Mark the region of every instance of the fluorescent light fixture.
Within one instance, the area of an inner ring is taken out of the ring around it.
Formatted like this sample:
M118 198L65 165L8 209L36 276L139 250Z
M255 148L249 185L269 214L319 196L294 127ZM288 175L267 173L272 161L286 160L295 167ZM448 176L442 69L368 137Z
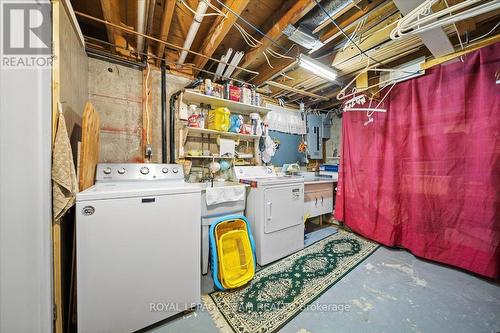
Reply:
M325 79L333 82L337 79L337 74L334 70L318 61L311 58L303 54L299 55L299 66Z

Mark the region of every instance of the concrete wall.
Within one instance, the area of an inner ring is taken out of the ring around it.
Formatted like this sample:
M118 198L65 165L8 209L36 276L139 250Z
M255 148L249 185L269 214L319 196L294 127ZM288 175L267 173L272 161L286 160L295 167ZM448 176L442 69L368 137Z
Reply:
M59 16L60 32L59 30L60 52L59 58L60 60L60 75L59 79L60 83L60 98L67 127L68 133L71 137L75 128L81 128L81 119L85 104L88 98L87 77L88 58L83 47L80 43L77 35L74 30L64 6L60 5ZM74 141L80 139L79 133L75 133Z
M100 146L100 162L142 162L144 154L142 150L142 139L143 135L142 122L142 86L143 76L142 71L95 59L90 58L88 64L88 85L89 97L101 119ZM152 162L161 162L162 158L161 153L161 75L159 70L151 69L152 82L151 87L152 109L150 114L153 152ZM190 80L185 78L167 74L167 108L169 98L172 93L184 87Z

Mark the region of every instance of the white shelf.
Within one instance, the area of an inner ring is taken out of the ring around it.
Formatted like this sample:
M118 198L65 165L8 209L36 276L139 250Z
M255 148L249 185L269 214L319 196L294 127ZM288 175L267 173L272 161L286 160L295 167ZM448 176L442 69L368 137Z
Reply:
M211 156L191 156L187 155L182 158L191 159L253 159L253 155L252 157L229 157Z
M257 135L243 134L230 132L226 132L201 128L191 127L186 126L185 129L187 131L188 135L192 133L197 134L219 135L227 137L236 137L238 138L252 140L259 139L259 136Z
M183 93L182 99L186 102L210 104L212 108L221 107L227 107L231 113L243 114L247 115L251 113L255 113L266 114L272 110L265 107L247 104L239 102L223 99L216 97L203 94L196 91L189 90L185 90Z

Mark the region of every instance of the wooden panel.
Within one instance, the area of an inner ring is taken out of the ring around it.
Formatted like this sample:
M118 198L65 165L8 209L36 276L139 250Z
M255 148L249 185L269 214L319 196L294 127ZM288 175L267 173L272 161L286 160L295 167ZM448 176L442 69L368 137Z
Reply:
M82 139L80 160L79 179L79 190L82 191L94 184L95 180L95 172L99 157L99 117L93 106L90 102L87 102L83 113L82 126Z

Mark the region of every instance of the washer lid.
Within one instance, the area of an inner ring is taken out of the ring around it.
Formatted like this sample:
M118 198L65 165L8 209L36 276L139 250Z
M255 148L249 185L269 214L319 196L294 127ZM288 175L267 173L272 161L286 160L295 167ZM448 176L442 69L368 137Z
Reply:
M183 180L179 181L168 180L170 181L148 181L142 182L138 181L128 182L106 182L98 183L82 192L78 193L76 197L77 202L83 201L120 198L141 197L164 195L187 193L201 193L201 188L193 184L185 183Z

